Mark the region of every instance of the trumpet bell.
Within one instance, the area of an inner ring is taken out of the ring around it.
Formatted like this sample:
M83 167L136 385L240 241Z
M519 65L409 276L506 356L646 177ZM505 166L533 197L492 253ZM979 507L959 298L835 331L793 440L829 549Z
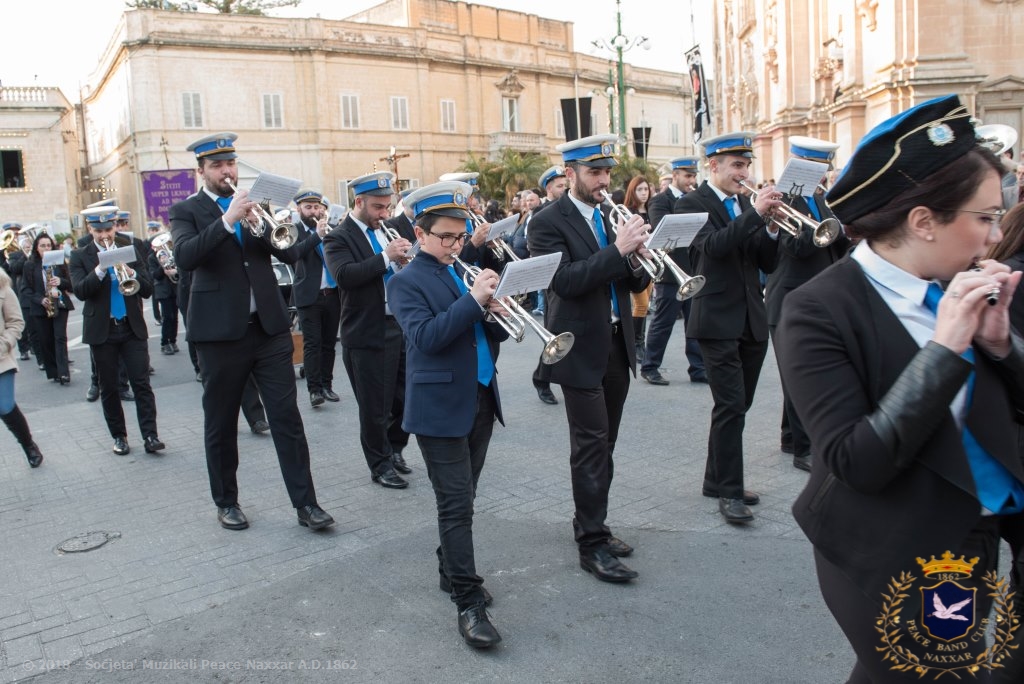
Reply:
M691 277L681 284L676 294L677 301L684 301L691 298L699 292L706 284L705 276L697 275Z
M567 355L572 348L574 343L574 334L570 332L563 332L553 337L544 345L541 356L541 361L546 365L551 365L559 361Z
M841 233L842 229L841 223L836 218L830 217L820 222L813 232L813 241L816 247L825 247L831 245Z
M0 251L7 251L15 243L17 235L15 231L10 229L0 232Z
M140 288L138 281L134 279L128 279L119 283L118 288L122 296L131 296L137 294Z
M989 149L995 154L999 156L1014 146L1018 139L1018 133L1013 127L1003 124L987 124L975 128L975 133L979 144Z
M293 223L288 222L278 224L272 231L270 240L275 248L282 249L286 249L292 247L297 241L299 235Z

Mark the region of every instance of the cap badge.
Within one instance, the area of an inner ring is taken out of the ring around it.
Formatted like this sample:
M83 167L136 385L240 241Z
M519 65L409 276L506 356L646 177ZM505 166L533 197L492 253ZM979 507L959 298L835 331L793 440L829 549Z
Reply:
M385 177L381 177L377 179L377 184L379 188L384 188L388 187L388 179Z
M603 143L601 146L601 154L605 156L613 156L613 147L611 143Z
M927 135L932 144L936 146L943 146L955 141L955 136L951 127L947 123L931 124L927 130Z
M460 192L456 192L453 196L453 203L459 206L465 206L467 201L465 196Z

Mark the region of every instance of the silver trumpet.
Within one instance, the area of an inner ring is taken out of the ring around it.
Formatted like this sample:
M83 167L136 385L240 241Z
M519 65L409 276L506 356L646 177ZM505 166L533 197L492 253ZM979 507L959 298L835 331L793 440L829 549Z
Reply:
M650 249L651 258L646 258L635 252L634 257L647 274L654 280L659 280L667 269L680 285L676 293L676 299L681 302L692 297L702 289L706 283L704 276L699 275L691 276L685 273L670 257L667 250L661 249ZM624 223L630 220L635 215L624 205L614 203L610 194L602 189L601 193L611 206L611 216Z
M155 254L161 268L168 270L176 270L176 266L173 254L173 244L171 234L165 232L157 235L152 239L151 244L155 248ZM166 275L171 283L178 283L178 275Z
M773 215L769 220L772 224L785 231L794 237L799 237L801 231L805 226L813 231L813 242L816 247L825 247L831 245L843 230L841 224L836 218L830 217L817 222L788 205L784 204L774 210L782 216L781 220ZM758 191L741 180L740 184L750 192L751 201L756 202Z
M129 296L137 294L140 288L139 282L133 277L129 275L127 265L122 262L113 264L114 274L118 282L118 288L122 296ZM112 240L106 240L102 243L106 251L111 249L114 244Z
M508 316L488 314L488 318L495 320L517 343L523 341L528 327L544 342L541 359L544 364L549 365L556 363L568 354L574 343L574 335L570 332L565 332L555 335L547 330L533 319L532 315L524 309L510 297L497 300ZM482 270L459 259L458 253L453 253L452 257L463 270L463 282L468 290Z
M291 212L287 209L281 208L271 217L269 203L261 204L257 203L253 210L257 217L255 221L246 217L242 221L248 226L251 234L257 238L262 238L268 225L271 231L270 239L272 246L278 249L286 249L294 245L298 238L298 232L291 220ZM238 189L230 179L226 179L228 186L237 194Z

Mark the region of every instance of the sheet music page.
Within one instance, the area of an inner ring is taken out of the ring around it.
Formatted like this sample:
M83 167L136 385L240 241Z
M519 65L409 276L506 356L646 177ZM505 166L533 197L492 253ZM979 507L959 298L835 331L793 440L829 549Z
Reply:
M43 254L42 262L42 266L46 267L50 267L64 264L65 260L64 250L60 249L49 251Z
M562 252L556 252L551 254L510 262L503 269L494 297L499 298L527 293L538 290L545 289L549 286L561 260Z
M515 231L516 226L520 212L491 224L486 242L492 241L506 233L510 235Z
M287 207L302 185L302 180L277 175L262 171L249 191L249 198L259 203L268 201L272 207Z
M331 204L328 213L328 224L334 226L340 224L344 218L346 210L346 206L341 204Z
M687 214L668 214L664 216L644 245L649 249L662 249L669 250L684 247L689 247L699 230L708 222L708 212Z
M104 269L108 268L118 263L130 264L136 262L136 252L134 246L127 246L98 252L99 264Z
M802 159L790 159L776 185L777 191L793 196L808 196L813 194L827 172L829 165L825 163Z

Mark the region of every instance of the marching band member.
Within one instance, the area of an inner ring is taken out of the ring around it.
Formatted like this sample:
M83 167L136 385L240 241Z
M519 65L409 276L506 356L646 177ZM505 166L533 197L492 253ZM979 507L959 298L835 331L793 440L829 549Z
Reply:
M325 266L323 239L328 230L322 194L315 190L302 190L293 198L300 216L299 234L300 256L295 265L295 278L291 291L292 304L296 307L303 336L303 366L311 406L317 408L327 401L337 402L341 399L333 390L333 379L341 306L337 283Z
M1024 342L1012 329L1007 310L1022 275L995 261L982 261L979 271L971 268L1001 236L1001 166L992 152L978 145L970 116L955 94L924 102L878 125L865 136L825 199L857 245L850 255L787 296L779 328L780 372L810 438L814 462L807 485L793 506L794 517L812 542L821 594L857 654L849 683L921 681L925 671L896 672L880 647L880 634L906 626L878 622L896 579L906 572L918 578L927 557L969 558L974 570L956 583L977 598L957 611L964 627L989 616L993 593L980 582L987 572L997 571L1000 537L1010 542L1013 588L1019 587L1024 503L1024 473L1016 432L1024 418ZM900 593L902 616L919 618L923 635L932 606L922 585ZM976 676L982 681L1021 682L1019 650L991 674L980 668ZM986 638L953 640L945 652L958 654L957 663L976 664ZM918 638L900 642L911 653L923 646ZM917 652L921 664L936 665Z
M54 240L46 233L40 233L33 243L31 255L25 263L22 280L21 299L29 305L29 312L38 335L42 354L41 360L45 368L47 379L66 385L70 383L70 376L67 340L67 322L70 310L75 310L71 295L71 281L65 264L48 267L43 267L43 254L56 249Z
M812 230L803 228L797 238L785 231L780 232L777 264L774 271L768 276L765 294L767 321L776 358L780 354L775 332L781 318L786 295L843 257L849 249L851 240L842 233L829 245L820 248L814 244ZM782 444L792 450L794 467L809 472L811 465L810 442L783 383ZM829 141L794 135L790 140L790 153L793 158L830 164L839 145ZM796 211L818 222L833 216L819 187L793 198L790 206Z
M237 469L238 465L237 421L242 392L251 373L263 396L282 475L300 525L318 530L333 524L335 520L318 506L311 472L308 446L296 400L296 386L292 362L293 344L286 308L270 260L272 254L285 263L295 263L298 244L284 251L271 246L269 229L257 238L243 222L258 221L246 189L234 193L230 185L238 183L234 133L216 133L193 142L187 149L195 154L202 183L200 191L170 208L175 263L182 269L193 271L187 322L187 339L195 342L204 381L203 399L206 455L213 500L218 508L218 522L227 529L240 530L250 526L238 503Z
M613 471L613 455L631 372L635 372L635 352L629 293L644 291L650 280L633 260L637 249L647 256L642 246L648 229L639 216L620 226L614 226L600 194L610 186L610 167L615 166L615 135L595 135L555 147L562 155L569 189L560 199L538 212L531 223L528 241L531 256L561 253L561 262L546 293L545 327L554 334L570 331L587 343L575 346L571 355L551 366L550 380L562 386L570 432L570 462L575 510L573 525L581 567L605 582L626 582L639 576L617 559L632 554L633 548L612 535L605 523Z
M414 207L419 252L416 257L387 284L387 299L405 335L408 360L406 383L407 406L402 428L416 436L436 496L440 542L438 553L441 589L449 592L458 610L458 630L468 645L482 649L499 643L502 638L490 622L485 607L490 599L476 570L472 534L473 501L495 421L502 421L495 369L500 342L509 336L497 322L484 320L488 311L497 316L500 306L492 299L499 276L492 270L479 271L468 290L454 264L455 257L466 240L467 198L472 188L464 182L441 182L415 190L405 201Z
M145 243L149 248L147 263L154 285L154 299L157 324L161 326L161 352L165 355L173 355L179 351L176 341L178 329L177 282L179 275L176 268L167 268L160 261L157 255L161 246L153 244L151 239Z
M743 524L754 519L748 506L759 503L759 496L743 488L743 450L742 439L745 416L752 403L768 341L766 314L760 286L759 270L769 274L774 269L777 253L778 228L765 220L772 208L781 205L780 192L762 191L754 204L741 192L750 172L753 133L735 132L702 141L710 175L695 191L687 193L674 204L674 213L708 213L707 223L698 231L688 251L697 273L705 276L707 284L694 298L686 333L699 341L713 400L706 467L702 495L719 499L719 511L728 523Z
M566 190L567 184L564 167L560 165L554 165L543 172L539 178L539 187L546 193L537 211L548 207L562 197ZM532 376L533 385L538 394L538 398L545 404L558 405L558 400L552 391L550 385L550 366L539 360ZM539 312L542 316L545 310L544 301L544 291L537 291L537 306L533 313ZM526 240L528 253L528 235Z
M84 302L82 341L89 344L96 368L104 418L114 442L113 453L124 456L130 452L119 387L119 363L123 362L134 394L139 427L144 439L144 448L147 453L156 453L166 448L157 435L157 412L155 398L149 382L148 333L142 309L142 299L152 295L152 283L145 265L146 254L123 236L115 236L116 206L88 208L81 213L86 219L92 242L72 252L69 268L74 295ZM99 266L99 252L126 246L134 247L136 269L124 263L122 274L131 280L121 281L114 266L106 269ZM122 285L126 286L134 280L138 291L134 293L122 292Z
M0 269L0 418L21 445L30 466L35 469L43 462L43 455L34 441L27 421L17 404L15 398L15 374L17 370L17 361L15 355L17 343L24 329L24 320L21 313L21 307L13 288L11 278L6 271Z
M464 243L460 257L464 261L471 264L478 264L483 267L500 267L500 259L496 259L486 245L489 223L476 227L470 215L482 215L482 211L478 211L478 172L454 172L442 174L439 178L439 182L463 182L469 184L472 192L467 196L467 214L466 231L470 236Z
M341 333L343 362L358 405L361 445L373 482L390 489L406 488L409 483L398 474L412 472L401 455L410 438L402 426L405 391L405 356L402 332L387 301L385 285L400 268L411 245L410 235L404 234L393 240L387 235L385 221L390 215L395 176L388 172L376 172L353 179L349 185L355 197L354 205L343 222L325 240L325 256L328 269L344 294L341 316Z

